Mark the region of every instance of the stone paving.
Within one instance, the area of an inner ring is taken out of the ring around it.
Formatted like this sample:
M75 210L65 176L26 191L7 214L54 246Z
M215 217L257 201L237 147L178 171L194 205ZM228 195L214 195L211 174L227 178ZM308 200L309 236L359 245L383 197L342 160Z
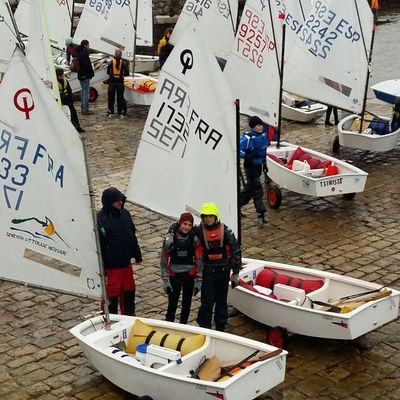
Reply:
M246 216L243 220L243 256L317 268L385 284L397 278L400 255L400 239L399 212L400 188L398 176L400 168L400 146L389 153L368 154L343 148L339 158L350 160L370 174L365 191L350 201L340 197L312 198L283 190L283 202L280 210L268 210L268 224L262 228L256 226L256 215L252 204L243 209ZM102 377L89 363L68 331L86 315L98 308L98 302L1 281L0 289L0 398L14 400L36 399L45 400L61 399L98 400L134 399L135 397L121 390ZM285 382L264 395L259 399L300 400L305 399L338 400L400 399L400 321L395 321L355 341L324 340L293 335L290 339ZM98 200L103 189L112 184L125 191L148 109L144 107L129 106L127 119L106 118L105 91L102 87L99 99L91 108L96 112L93 116L81 116L81 125L87 129L86 134L94 185ZM163 319L166 309L166 302L159 275L159 251L165 233L171 221L141 207L128 205L137 227L144 260L136 269L137 289L137 315ZM321 119L316 125L304 125L285 122L283 126L285 140L330 153L334 136L334 128L325 127ZM231 308L228 332L259 340L265 340L265 327L251 320ZM382 107L378 102L370 101L370 109L388 115L390 109ZM196 299L190 322L194 323L198 305ZM242 119L242 128L246 129L246 118Z

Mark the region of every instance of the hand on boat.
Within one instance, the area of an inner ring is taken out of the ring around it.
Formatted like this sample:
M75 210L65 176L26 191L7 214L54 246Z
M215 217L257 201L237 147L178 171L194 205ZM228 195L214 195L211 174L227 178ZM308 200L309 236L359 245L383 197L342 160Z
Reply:
M232 289L233 289L238 286L239 286L239 278L238 274L232 274L230 279L231 283L231 285Z
M164 278L166 279L163 279L163 287L166 294L168 295L172 294L173 290L171 284L170 285L170 280L168 278Z
M196 278L195 281L194 285L193 294L194 296L198 296L197 295L200 291L201 290L202 280L198 278Z

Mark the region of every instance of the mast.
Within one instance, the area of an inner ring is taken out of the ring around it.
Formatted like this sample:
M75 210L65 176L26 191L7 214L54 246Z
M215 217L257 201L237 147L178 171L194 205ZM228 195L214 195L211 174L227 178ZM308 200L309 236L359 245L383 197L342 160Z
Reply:
M237 224L238 222L237 231L237 239L240 248L241 246L241 217L240 194L240 178L241 174L240 159L240 100L236 98L235 102L236 120L236 169L237 171L236 176L237 192L236 190L237 210Z
M364 120L365 116L367 99L368 90L371 71L371 66L373 49L376 31L378 12L377 6L374 10L374 20L372 34L370 47L369 52L367 59L367 74L365 88L364 92L363 105L361 115L361 121L359 129L359 133L361 133L363 129ZM357 15L360 22L359 12L356 1L355 2L355 6L357 11ZM361 31L363 33L361 24L360 23ZM364 41L364 37L362 34L363 39Z
M106 293L105 274L104 266L101 252L100 247L100 241L99 234L96 211L94 197L94 192L92 182L92 178L90 168L88 162L88 154L86 144L86 138L84 135L80 135L83 147L85 160L85 166L87 174L88 181L89 195L91 207L93 224L94 229L97 254L102 294L102 302L104 306L105 321L104 326L106 329L109 327L110 323L108 300Z
M134 76L135 72L135 61L136 47L137 29L138 11L138 6L139 0L136 0L135 7L135 17L133 22L134 28L134 33L133 52L132 71L132 76Z
M25 56L26 54L25 49L25 45L22 40L21 37L20 33L18 29L16 21L10 5L8 1L4 3L6 4L7 9L12 22L15 34L15 36L18 42L18 46L23 53Z

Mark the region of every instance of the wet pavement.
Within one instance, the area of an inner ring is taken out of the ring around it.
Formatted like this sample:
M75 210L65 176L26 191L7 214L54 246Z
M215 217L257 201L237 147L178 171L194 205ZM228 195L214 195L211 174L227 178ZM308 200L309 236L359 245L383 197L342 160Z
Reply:
M342 148L338 158L352 161L355 165L369 173L365 191L349 201L342 197L314 198L283 191L283 202L280 210L268 210L266 227L257 227L254 207L250 205L243 210L246 216L243 220L243 256L310 267L386 284L399 276L400 246L400 187L399 183L400 159L400 145L392 151L387 153L371 154ZM47 400L60 399L99 400L135 399L106 380L91 366L70 334L68 329L80 322L84 316L98 308L98 302L0 281L0 398L14 400L36 399ZM286 377L285 382L264 395L259 399L290 400L314 399L323 400L337 400L400 399L400 322L396 321L354 341L325 340L293 335L289 339ZM81 125L85 128L94 185L98 202L102 190L111 185L125 191L148 110L146 107L129 106L127 119L106 118L105 88L101 88L99 100L91 107L96 113L91 116L81 116ZM135 269L137 284L137 315L163 319L166 311L166 300L159 275L159 253L162 241L171 220L138 206L128 205L135 221L144 258L143 263ZM285 122L283 126L285 140L330 154L335 133L320 120L316 125L304 125ZM265 327L230 308L229 332L258 340L265 341ZM370 100L368 108L382 115L390 115L390 109ZM199 303L195 300L190 323L194 322ZM242 119L242 127L246 129L246 118Z

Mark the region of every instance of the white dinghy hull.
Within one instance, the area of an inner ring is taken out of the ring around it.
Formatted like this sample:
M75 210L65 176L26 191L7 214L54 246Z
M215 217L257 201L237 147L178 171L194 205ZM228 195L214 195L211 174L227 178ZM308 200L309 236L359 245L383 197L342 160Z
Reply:
M362 150L378 152L383 152L392 150L398 143L400 136L400 128L393 132L382 135L375 134L368 128L360 133L358 131L352 131L351 128L353 124L360 116L353 114L341 120L337 126L338 137L340 146L348 147ZM380 117L378 119L390 122L390 118Z
M102 82L108 79L107 68L107 64L104 64L104 65L94 71L95 75L94 76L90 81L90 87L95 87L99 86ZM80 92L81 90L80 81L79 83L78 77L76 73L68 72L66 70L66 77L71 87L71 89L73 93Z
M268 155L272 155L288 162L298 147L299 146L282 141L278 149L273 143L267 148L267 159L268 173L269 177L281 187L297 193L319 197L361 192L364 190L365 185L368 174L360 169L343 161L337 159L316 151L303 147L300 148L308 154L323 161L330 161L334 163L338 169L338 174L330 176L324 175L324 169L313 170L309 173L305 173L292 170L272 159Z
M156 70L159 66L159 57L157 56L141 55L136 54L135 57L134 65L134 69L135 73L151 72Z
M289 120L295 121L304 123L313 122L322 117L326 112L327 106L319 103L315 103L308 106L300 107L295 107L282 103L282 118Z
M150 85L154 84L154 87L157 83L157 79L146 75L140 74L135 73L134 77L125 77L125 91L124 95L127 103L132 104L150 106L152 102L155 93L155 89L148 92L144 92L137 88L141 85L141 82L145 82L150 83Z
M278 263L264 262L258 260L244 259L245 266L241 271L239 275L243 281L254 283L259 272L267 267L279 273L303 279L319 279L324 281L322 287L307 294L303 303L298 305L295 301L287 302L257 293L240 286L229 290L229 303L244 314L257 321L270 326L279 326L285 328L290 332L308 336L331 339L352 340L376 329L397 318L399 313L399 302L400 292L392 289L390 295L374 301L369 301L361 305L350 312L343 313L324 311L328 307L315 306L311 308L311 300L332 303L336 299L349 295L379 289L380 285L345 276L317 270Z
M253 399L282 382L284 378L287 352L283 351L268 359L254 363L225 381L216 382L190 378L190 371L196 369L204 356L209 357L216 355L221 362L234 359L238 360L242 359L258 350L269 353L278 350L274 347L245 338L188 325L183 325L150 319L116 315L111 315L111 330L102 330L102 317L95 317L82 323L71 329L71 333L76 337L87 358L99 371L103 375L114 384L128 392L140 396L148 396L158 400L209 400L213 398L228 400L242 400ZM182 363L173 362L153 368L143 365L132 355L118 349L112 345L127 339L134 322L138 319L144 323L168 332L174 331L186 335L202 334L206 335L206 341L201 347L182 357Z

